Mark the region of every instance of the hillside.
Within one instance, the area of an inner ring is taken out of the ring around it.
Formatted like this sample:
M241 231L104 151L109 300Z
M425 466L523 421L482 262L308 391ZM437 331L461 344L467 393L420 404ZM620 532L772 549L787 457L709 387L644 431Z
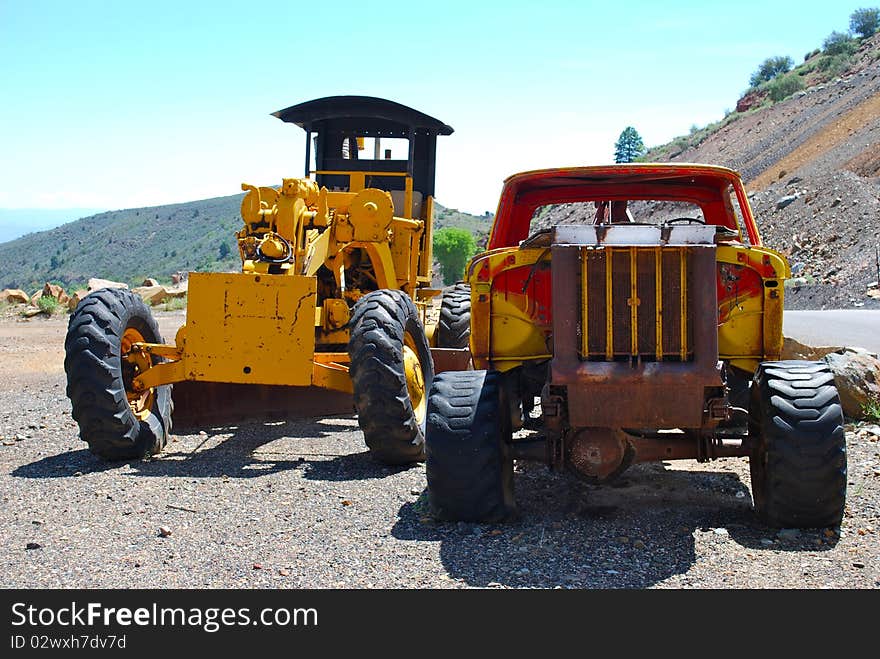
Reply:
M646 161L719 164L738 170L743 176L765 245L783 252L790 261L794 277L786 284L786 309L880 308L880 207L880 33L871 38L850 44L854 52L838 56L815 50L790 72L748 90L737 102L738 111L731 112L721 121L703 128L693 127L690 134L649 150L640 160ZM536 221L536 226L583 222L588 215L576 205L564 204L542 210ZM773 103L771 92L783 79L792 84L789 95ZM650 222L668 214L688 215L658 205ZM634 203L631 207L640 220L647 209Z
M861 42L859 48L829 80L820 76L824 54L814 51L792 74L804 78L804 89L773 105L747 93L741 100L740 107L756 102L756 106L730 114L721 122L648 151L646 160L724 164L737 170L743 175L765 244L779 250L790 259L796 277L786 291L786 308L880 308L880 301L866 295L869 283L878 281L875 251L880 245L880 34Z
M50 230L29 234L15 240L0 244L0 288L21 288L31 293L48 281L58 283L70 290L83 287L89 278L98 277L138 285L148 276L169 284L171 275L178 271L236 270L241 266L233 234L242 226L239 211L241 194L178 204L105 212L68 223ZM477 234L486 234L491 223L491 216L473 216L435 203L436 227L456 226Z

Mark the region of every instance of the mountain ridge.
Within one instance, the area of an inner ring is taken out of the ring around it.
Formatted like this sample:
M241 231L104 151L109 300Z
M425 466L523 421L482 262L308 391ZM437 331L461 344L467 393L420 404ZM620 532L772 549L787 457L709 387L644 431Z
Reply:
M70 290L84 287L89 278L96 277L138 285L148 276L169 284L173 274L180 271L235 271L241 267L234 235L241 227L240 206L244 193L180 203L102 212L49 229L30 233L0 245L0 288L21 288L31 293L50 281ZM488 233L492 215L476 216L443 206L435 202L434 230L448 226L460 227L478 235Z

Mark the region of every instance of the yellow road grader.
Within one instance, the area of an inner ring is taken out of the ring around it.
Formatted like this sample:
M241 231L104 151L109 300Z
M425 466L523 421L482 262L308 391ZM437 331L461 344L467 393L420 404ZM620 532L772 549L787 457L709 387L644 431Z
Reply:
M190 273L187 316L172 345L164 343L154 318L139 296L123 289L102 289L84 298L70 318L65 347L65 367L73 415L92 452L108 459L127 459L161 452L174 423L189 425L304 414L314 415L354 405L370 454L386 464L402 464L423 459L427 393L436 370L466 367L469 355L457 337L426 324L428 306L439 290L432 288L431 240L437 135L451 135L453 128L430 116L388 100L358 96L337 96L308 101L273 114L306 130L305 178L284 178L279 188L243 184L242 227L236 236L242 263L241 273ZM443 315L467 313L456 297L450 296Z

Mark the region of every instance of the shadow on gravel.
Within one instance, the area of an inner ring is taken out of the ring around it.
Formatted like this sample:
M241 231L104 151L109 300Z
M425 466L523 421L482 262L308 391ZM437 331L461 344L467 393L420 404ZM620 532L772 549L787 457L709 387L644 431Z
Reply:
M328 460L304 461L304 477L309 480L332 481L341 481L364 480L384 478L412 468L416 465L386 466L378 463L370 456L368 450L360 453L338 456Z
M124 474L151 477L207 477L252 478L293 469L301 469L306 479L320 481L347 481L385 478L405 470L411 466L387 467L372 459L367 451L342 455L302 452L288 446L283 452L258 451L263 447L277 440L316 439L345 432L361 432L356 425L345 426L332 423L332 417L317 419L298 419L294 421L244 424L240 426L210 428L194 450L178 449L173 443L161 455L150 459L109 462L90 453L88 449L67 452L20 466L12 472L13 476L23 478L64 478L128 467L135 471ZM230 435L218 441L215 435Z
M152 477L207 477L252 478L293 469L302 469L306 479L328 481L362 480L383 478L406 469L385 467L372 460L366 451L344 455L312 454L287 447L283 452L258 451L263 447L277 440L318 439L331 434L337 435L343 432L360 432L359 427L334 424L330 418L302 419L286 422L244 424L240 426L205 429L207 434L194 450L178 449L173 442L161 455L150 459L110 462L91 454L87 448L52 456L19 467L12 472L13 476L24 478L63 478L127 467L135 470L133 475ZM217 442L215 435L230 435Z
M756 519L751 526L744 527L736 526L729 529L730 535L733 540L744 547L753 550L763 551L810 552L821 552L833 550L837 545L840 539L836 530L816 529L779 529L762 526Z
M211 435L232 435L207 447L198 446L195 451L182 451L160 455L156 459L132 462L131 466L142 476L254 478L288 470L302 469L306 478L317 480L354 480L385 477L392 472L375 463L364 453L349 455L331 455L297 450L295 443L298 439L314 440L344 432L359 432L358 426L341 426L332 423L332 417L317 419L300 419L284 422L246 424L236 427L212 428L202 443L215 442ZM280 451L260 450L264 446L281 439L295 442Z
M503 524L443 523L435 521L427 510L427 491L416 502L403 505L391 534L402 540L427 540L440 542L440 557L450 576L473 586L604 588L647 588L675 575L685 575L696 561L695 536L703 532L710 543L734 542L757 550L795 548L776 539L776 531L764 528L755 520L746 486L732 473L667 469L663 464L636 465L612 485L597 486L584 483L573 476L552 473L540 466L525 464L515 474L516 496L520 518ZM816 551L818 546L801 543L803 548ZM761 539L772 539L772 545L763 544Z
M34 479L63 478L78 476L88 473L96 473L115 469L125 466L127 462L108 462L91 453L88 449L81 449L43 458L34 462L19 466L11 472L14 477Z

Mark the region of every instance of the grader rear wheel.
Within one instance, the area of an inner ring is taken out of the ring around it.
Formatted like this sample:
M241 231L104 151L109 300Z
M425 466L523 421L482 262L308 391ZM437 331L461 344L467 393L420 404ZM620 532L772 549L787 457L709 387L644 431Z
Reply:
M84 298L70 318L65 344L65 369L67 376L67 394L72 404L73 417L79 425L81 437L95 454L110 460L121 460L142 457L160 452L171 432L171 385L162 386L140 393L133 392L132 381L137 375L160 360L132 350L133 344L141 342L162 342L157 323L140 297L126 290L102 289Z
M444 291L441 299L440 314L436 329L436 342L438 348L469 348L471 304L470 291L470 284L459 283Z
M415 305L406 294L395 290L380 290L369 293L358 301L353 310L349 347L350 370L358 419L371 455L382 463L396 465L424 460L424 436L428 390L433 379L433 364L427 339Z

